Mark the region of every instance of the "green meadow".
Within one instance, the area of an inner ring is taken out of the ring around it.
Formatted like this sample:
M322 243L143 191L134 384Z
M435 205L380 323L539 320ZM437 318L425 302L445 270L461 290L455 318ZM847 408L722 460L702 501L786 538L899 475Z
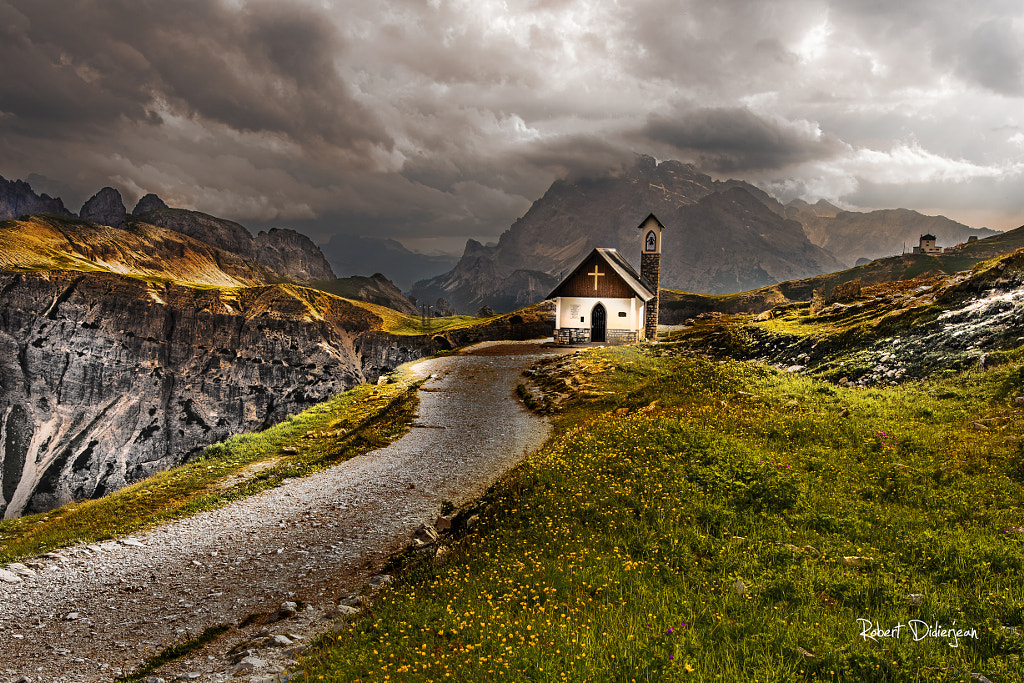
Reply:
M585 386L552 409L556 433L547 445L487 492L477 527L452 540L446 563L408 558L393 587L376 596L372 610L309 648L301 665L310 681L941 681L1023 681L1024 563L1024 421L1022 353L1007 352L1000 367L878 389L848 389L758 363L703 358L675 352L669 345L594 349L540 367L531 379L539 387ZM540 409L554 405L535 389L530 403Z

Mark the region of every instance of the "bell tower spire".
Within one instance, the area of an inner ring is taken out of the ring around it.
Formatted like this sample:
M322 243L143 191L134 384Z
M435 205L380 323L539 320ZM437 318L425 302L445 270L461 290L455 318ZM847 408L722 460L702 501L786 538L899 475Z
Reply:
M645 280L654 294L654 298L646 303L645 313L644 337L651 342L656 341L658 322L658 310L660 298L660 265L662 245L662 231L664 227L652 212L639 226L641 238L641 264L640 273L641 279Z

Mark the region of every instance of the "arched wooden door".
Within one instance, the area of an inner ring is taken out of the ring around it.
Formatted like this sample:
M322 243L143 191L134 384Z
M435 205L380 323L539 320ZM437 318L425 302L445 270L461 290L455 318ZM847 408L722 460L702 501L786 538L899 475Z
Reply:
M600 302L593 307L591 314L591 342L600 342L602 343L606 341L606 335L607 317L605 308Z

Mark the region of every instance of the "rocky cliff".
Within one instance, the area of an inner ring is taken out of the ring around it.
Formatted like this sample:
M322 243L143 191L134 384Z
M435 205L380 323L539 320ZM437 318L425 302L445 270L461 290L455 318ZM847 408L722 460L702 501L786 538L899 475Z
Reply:
M235 433L264 428L323 399L431 351L453 345L442 337L394 337L381 330L381 319L363 308L328 294L289 285L219 289L150 282L110 273L0 271L0 452L3 464L0 507L7 517L44 510L72 500L98 496L192 458L207 445Z
M739 181L717 182L692 166L673 161L658 163L649 157L640 157L636 165L620 174L554 183L540 200L502 236L494 248L470 241L460 262L451 272L417 284L412 293L422 301L444 296L460 310L474 310L485 304L501 310L544 298L561 277L595 247L615 247L636 267L639 259L638 224L653 211L666 227L662 265L662 286L708 293L734 292L839 269L842 265L824 250L809 242L799 223L783 217L781 205L770 210L765 201L774 201L759 189Z
M266 267L170 229L128 220L120 229L71 218L43 215L0 222L0 510L7 517L44 510L72 500L99 496L191 458L211 443L240 432L263 428L334 394L423 355L484 339L550 335L551 311L519 314L448 332L398 336L388 333L384 317L399 314L294 284L277 282L279 275ZM368 278L377 289L401 298L400 292L384 277Z
M194 211L159 207L133 216L137 220L173 230L221 249L268 267L279 274L281 278L306 281L335 279L335 275L320 249L308 237L292 230L282 229L273 229L268 232L261 232L254 238L245 227L235 222ZM151 199L150 205L157 205Z
M137 203L132 212L132 216L137 216L157 210L169 208L161 198L155 194L150 193L143 196Z
M109 186L102 189L85 202L79 213L79 217L83 220L113 227L117 227L123 224L127 218L127 212L119 192L115 189Z
M255 261L290 278L304 282L335 279L335 274L318 246L307 236L290 229L273 228L268 231L260 231L254 240L255 254Z
M66 216L73 215L63 204L59 198L51 198L47 194L37 195L28 183L20 180L9 181L0 176L0 220L11 219L30 214L52 214Z

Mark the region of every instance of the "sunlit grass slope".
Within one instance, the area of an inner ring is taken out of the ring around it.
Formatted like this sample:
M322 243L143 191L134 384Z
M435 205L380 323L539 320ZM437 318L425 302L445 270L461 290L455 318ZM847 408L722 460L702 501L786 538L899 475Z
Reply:
M665 681L967 681L979 673L994 681L1022 680L1024 532L1024 458L1020 406L1013 398L1024 393L1020 353L999 369L882 390L851 390L751 363L657 356L651 349L618 348L585 352L575 364L592 388L567 405L551 443L491 490L478 529L454 543L451 563L410 565L395 588L379 597L371 613L311 648L303 665L311 681ZM887 630L914 620L967 631L968 635L914 638L905 625L899 638L866 639L866 624Z
M51 271L68 270L86 273L113 273L150 281L171 282L194 286L235 287L272 282L272 274L264 268L173 231L142 223L132 223L120 229L62 216L36 215L20 220L0 221L0 269L16 271Z
M19 272L75 271L88 274L105 273L120 275L147 282L222 291L225 297L237 302L272 290L283 299L291 298L306 308L309 316L318 320L332 319L336 300L346 301L372 313L380 319L372 328L400 336L431 335L488 323L496 317L455 316L440 318L426 318L405 314L386 307L314 288L279 282L279 278L265 268L171 230L142 223L130 223L120 229L62 216L35 215L19 220L0 221L0 270Z
M45 513L0 522L0 565L79 542L95 542L132 533L166 520L183 518L277 486L287 478L303 476L384 445L405 430L416 405L415 384L403 370L395 383L360 386L317 405L263 432L235 436L207 448L198 459L98 499L73 503Z
M353 300L352 302L379 316L383 321L383 330L392 334L407 336L415 335L434 334L470 327L486 322L497 316L485 318L463 315L435 318L424 317L407 315L386 307L371 303Z
M810 301L814 289L827 295L837 286L857 280L866 286L914 280L934 280L983 266L985 261L1008 255L1024 246L1024 227L964 245L962 249L944 254L908 254L877 259L862 265L831 273L779 283L753 290L723 295L705 295L663 288L660 309L662 321L669 324L678 324L689 318L706 312L739 313L759 312L784 304Z

